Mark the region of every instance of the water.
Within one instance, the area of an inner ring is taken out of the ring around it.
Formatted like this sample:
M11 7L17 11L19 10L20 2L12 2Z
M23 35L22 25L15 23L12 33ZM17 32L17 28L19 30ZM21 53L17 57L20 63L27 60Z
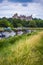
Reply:
M16 32L12 31L10 32L4 32L1 34L5 35L6 38L11 36L15 36L16 34Z
M18 30L17 35L22 35L23 33L23 31L19 31Z
M7 38L11 36L20 35L24 34L24 31L20 31L16 32L12 31L10 32L6 31L4 32L0 32L0 39L3 38ZM25 34L26 33L36 32L36 30L25 30Z

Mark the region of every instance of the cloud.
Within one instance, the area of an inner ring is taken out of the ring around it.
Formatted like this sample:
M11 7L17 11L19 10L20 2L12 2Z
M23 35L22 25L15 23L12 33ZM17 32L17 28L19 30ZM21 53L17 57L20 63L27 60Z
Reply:
M16 2L18 3L10 2L7 0L3 0L2 4L1 2L0 5L0 17L12 17L15 13L19 13L17 14L22 15L20 14L28 16L32 14L34 16L32 17L42 18L43 20L43 6L39 3L33 2L21 3Z
M22 3L22 6L27 7L28 5L28 3Z
M36 2L42 4L43 2L43 0L33 0L33 2Z

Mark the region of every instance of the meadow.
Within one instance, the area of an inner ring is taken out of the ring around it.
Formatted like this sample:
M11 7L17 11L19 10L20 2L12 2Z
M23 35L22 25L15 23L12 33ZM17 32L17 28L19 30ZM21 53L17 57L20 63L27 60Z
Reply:
M5 38L0 40L0 65L43 65L43 31L39 31L34 33L28 34L24 34L20 36L11 37L7 39Z

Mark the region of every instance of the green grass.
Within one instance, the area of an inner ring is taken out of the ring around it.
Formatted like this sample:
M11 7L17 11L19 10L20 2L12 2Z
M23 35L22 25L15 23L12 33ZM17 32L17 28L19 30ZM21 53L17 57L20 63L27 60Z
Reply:
M25 34L21 36L17 36L8 38L9 39L4 39L0 40L0 65L43 65L43 31L41 32L36 33L38 32L35 33L27 34L25 36Z

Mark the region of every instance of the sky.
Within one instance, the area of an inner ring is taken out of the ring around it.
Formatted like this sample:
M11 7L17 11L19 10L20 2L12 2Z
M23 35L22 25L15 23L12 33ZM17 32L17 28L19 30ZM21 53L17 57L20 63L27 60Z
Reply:
M32 15L34 19L36 16L36 18L40 18L43 19L43 0L0 0L0 18L3 17L8 17L8 18L13 16L15 13L18 13L18 15L24 15L28 16Z

